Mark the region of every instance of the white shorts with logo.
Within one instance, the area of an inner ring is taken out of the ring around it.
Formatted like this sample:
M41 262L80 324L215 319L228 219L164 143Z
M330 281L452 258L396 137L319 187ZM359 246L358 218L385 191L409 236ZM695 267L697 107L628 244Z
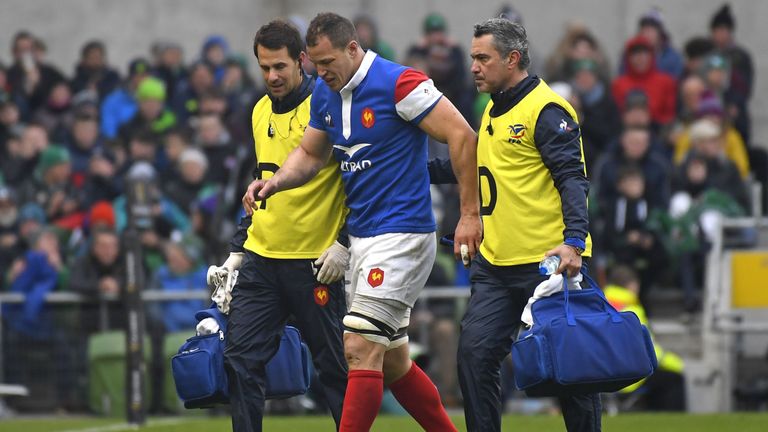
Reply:
M350 236L350 268L346 278L349 283L347 287L348 304L350 304L350 311L359 313L382 322L395 330L408 326L411 309L419 296L433 267L436 251L436 238L434 233L398 233L384 234L372 237L358 237Z

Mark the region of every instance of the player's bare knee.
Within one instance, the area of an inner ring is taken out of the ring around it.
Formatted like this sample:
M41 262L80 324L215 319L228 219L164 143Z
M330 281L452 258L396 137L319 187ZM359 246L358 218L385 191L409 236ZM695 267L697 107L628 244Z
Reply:
M406 374L411 369L411 361L409 356L409 352L407 344L391 350L388 350L384 356L383 365L383 370L385 382L387 385L398 380Z
M344 337L345 358L350 369L359 369L382 370L382 366L385 348L384 346L368 340L360 335L352 333L347 333Z

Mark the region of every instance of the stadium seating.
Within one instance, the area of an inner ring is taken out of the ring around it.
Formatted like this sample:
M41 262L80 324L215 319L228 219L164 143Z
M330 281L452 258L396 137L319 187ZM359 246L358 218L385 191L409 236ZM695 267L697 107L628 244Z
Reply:
M121 331L113 331L94 334L88 340L89 387L88 403L90 410L95 413L118 417L126 417L126 395L125 386L126 364L126 350L125 333ZM144 341L145 353L145 362L150 362L150 355L149 351L150 343L149 338L145 336ZM148 381L145 374L145 399L150 395Z

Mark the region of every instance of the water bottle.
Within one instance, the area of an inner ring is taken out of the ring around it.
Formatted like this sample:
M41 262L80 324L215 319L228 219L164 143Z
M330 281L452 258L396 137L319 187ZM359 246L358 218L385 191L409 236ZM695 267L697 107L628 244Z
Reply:
M552 255L554 256L547 257L539 263L539 271L540 275L545 276L553 275L558 268L560 264L560 257L556 255Z

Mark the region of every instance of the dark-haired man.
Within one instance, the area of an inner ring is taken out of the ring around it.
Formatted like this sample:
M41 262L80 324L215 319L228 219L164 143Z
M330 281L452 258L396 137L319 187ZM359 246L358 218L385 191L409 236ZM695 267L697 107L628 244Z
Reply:
M456 231L455 253L467 261L475 254L482 237L475 165L476 135L449 100L443 97L428 77L421 72L384 60L372 51L365 52L360 45L353 25L349 20L333 13L321 13L311 21L306 37L308 53L320 77L312 98L310 121L301 143L271 179L251 184L243 200L247 209L257 204L254 199L272 200L315 177L332 155L338 161L350 211L347 223L350 235L350 312L344 317L346 358L350 370L340 431L369 431L379 409L385 382L402 406L428 431L443 432L456 430L446 413L434 384L409 358L407 330L411 310L429 275L436 254L435 223L431 208L427 167L427 135L448 144L460 190L461 218Z
M579 126L574 108L536 76L529 76L527 69L530 61L526 31L521 25L504 19L496 18L475 25L471 49L472 64L471 68L478 91L490 93L491 99L483 114L478 140L477 160L480 179L484 240L471 268L472 294L462 324L458 357L459 379L465 403L467 430L475 432L501 430L500 364L510 349L511 339L519 327L523 309L536 286L547 277L539 275L538 262L545 256L559 255L561 262L556 273L567 272L571 276L578 274L582 266L582 254L591 255L591 241L588 233L587 202L588 181L586 175ZM582 395L559 398L568 431L600 431L600 401L598 395Z
M341 418L347 370L343 354L342 321L346 307L341 279L348 262L346 235L340 235L346 214L340 175L335 165L329 162L322 167L317 178L300 188L260 202L257 211L250 208L231 244L230 256L224 264L213 271L213 278L226 279L228 273L240 269L229 305L226 300L217 302L225 313L229 307L229 322L225 360L229 379L234 431L261 431L264 406L265 364L276 354L282 332L290 314L309 346L330 410L338 426ZM268 89L268 95L262 98L253 109L252 121L257 161L256 179L267 179L276 173L290 152L298 146L309 120L310 100L316 81L304 73L301 66L305 58L301 34L290 24L277 20L259 28L254 41L254 51Z

